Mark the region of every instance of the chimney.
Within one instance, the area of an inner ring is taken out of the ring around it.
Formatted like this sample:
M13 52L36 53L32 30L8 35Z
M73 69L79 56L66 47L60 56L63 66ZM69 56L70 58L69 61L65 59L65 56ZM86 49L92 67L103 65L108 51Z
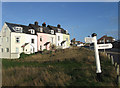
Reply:
M56 26L59 28L62 26L59 24Z
M38 25L38 22L36 21L35 20L34 25Z
M44 27L46 27L46 23L45 22L41 25Z

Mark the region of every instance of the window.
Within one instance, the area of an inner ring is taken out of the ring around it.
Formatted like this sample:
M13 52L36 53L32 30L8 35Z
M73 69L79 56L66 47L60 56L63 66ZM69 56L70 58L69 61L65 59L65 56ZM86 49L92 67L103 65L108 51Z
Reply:
M35 32L32 28L31 30L31 34L35 34Z
M60 36L58 36L58 41L60 41Z
M40 44L40 50L42 50L42 46Z
M107 42L110 42L108 39Z
M31 39L31 43L34 43L34 39Z
M68 38L66 38L66 41L68 41Z
M1 42L3 42L3 38L1 38Z
M3 52L3 48L1 48L1 52Z
M43 28L40 28L40 32L43 32Z
M9 48L6 48L6 52L9 52Z
M51 30L51 34L54 34L54 30Z
M19 53L19 49L20 48L16 47L16 53Z
M103 41L99 40L100 43Z
M40 41L42 41L42 36L40 36Z
M17 32L22 32L22 27L13 27L13 29Z
M51 37L51 42L53 45L53 37Z
M16 37L16 43L20 43L20 38L18 37Z
M6 42L8 42L8 36L6 39Z
M58 29L58 33L62 32L61 31L61 29Z
M66 34L68 34L68 30L66 30Z

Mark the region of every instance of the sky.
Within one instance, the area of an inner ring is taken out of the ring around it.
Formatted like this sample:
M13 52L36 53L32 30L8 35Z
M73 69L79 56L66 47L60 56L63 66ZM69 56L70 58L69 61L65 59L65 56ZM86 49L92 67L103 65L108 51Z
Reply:
M46 22L47 25L50 25L57 26L57 24L61 24L61 27L68 31L70 34L70 38L76 38L76 40L84 42L84 38L91 35L93 33L97 33L97 38L99 38L105 35L111 36L117 39L118 35L118 3L116 2L2 2L2 24L3 26L4 22L14 23L18 24L29 25L29 23L33 23L36 21L38 21L40 26L44 22Z

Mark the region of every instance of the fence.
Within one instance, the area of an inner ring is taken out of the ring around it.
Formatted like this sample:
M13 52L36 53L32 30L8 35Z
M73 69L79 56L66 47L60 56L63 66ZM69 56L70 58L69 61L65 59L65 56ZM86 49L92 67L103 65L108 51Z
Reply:
M120 71L119 67L120 67L118 63L114 61L114 57L110 54L102 52L101 51L102 55L104 53L108 58L111 62L111 63L115 68L117 76L116 78L117 80L117 84L120 88Z

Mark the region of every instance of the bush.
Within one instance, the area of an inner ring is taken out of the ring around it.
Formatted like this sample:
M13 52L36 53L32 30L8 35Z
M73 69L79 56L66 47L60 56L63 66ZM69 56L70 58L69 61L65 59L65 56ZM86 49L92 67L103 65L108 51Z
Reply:
M24 52L20 54L20 59L23 59L27 57L28 56L30 55L24 53Z
M24 52L20 54L20 58L18 59L23 59L27 57L35 54L36 53L30 54L25 54Z
M43 52L47 51L47 49L44 49Z

